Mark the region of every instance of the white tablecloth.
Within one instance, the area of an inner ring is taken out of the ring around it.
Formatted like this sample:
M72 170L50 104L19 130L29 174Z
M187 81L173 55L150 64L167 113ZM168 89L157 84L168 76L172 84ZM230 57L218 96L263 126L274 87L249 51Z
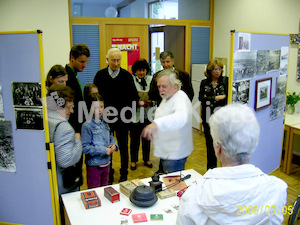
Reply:
M121 192L120 192L118 183L111 186L120 193L120 202L111 203L104 195L104 187L97 188L89 190L95 190L101 200L101 207L94 208L90 209L85 209L80 196L80 193L88 190L64 194L62 196L63 201L70 223L73 225L117 225L121 224L121 218L128 218L128 224L134 224L132 217L132 214L142 213L146 213L147 219L148 221L140 224L166 224L170 225L175 224L177 214L177 210L173 206L179 205L179 198L176 196L170 198L164 199L159 199L153 206L146 208L136 206L130 202L129 198ZM181 172L182 175L186 175L191 174L191 178L184 181L189 185L196 180L202 177L199 173L192 169L190 169ZM163 214L163 221L150 221L150 214ZM120 215L120 213L123 208L129 208L133 210L129 216ZM176 172L165 175L160 175L160 179L162 182L162 177L166 176L175 175L179 175L180 172ZM151 178L140 179L145 185L149 185L149 181L151 181ZM170 209L173 213L167 213L165 209Z

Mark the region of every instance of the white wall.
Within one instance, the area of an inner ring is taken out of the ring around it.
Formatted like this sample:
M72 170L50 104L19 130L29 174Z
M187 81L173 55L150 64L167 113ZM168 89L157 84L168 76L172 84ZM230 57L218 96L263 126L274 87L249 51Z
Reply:
M213 57L224 57L228 58L228 63L230 58L230 30L244 30L260 32L282 33L291 34L299 32L300 4L300 0L215 0L215 8L214 13L215 17L214 26L214 44ZM296 82L297 54L298 48L297 44L290 47L289 62L289 70L287 86L288 90L293 90L300 94L300 82Z
M0 31L15 31L42 30L43 34L43 52L44 58L45 76L54 64L62 64L63 66L69 61L70 39L68 9L68 0L37 0L15 1L0 0ZM11 63L17 63L16 61Z

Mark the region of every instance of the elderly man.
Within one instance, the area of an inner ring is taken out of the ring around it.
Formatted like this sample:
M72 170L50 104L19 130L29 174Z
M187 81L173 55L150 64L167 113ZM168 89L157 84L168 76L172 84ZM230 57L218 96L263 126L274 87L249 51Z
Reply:
M169 69L173 70L177 70L178 78L181 81L182 85L181 89L185 92L191 101L192 101L194 96L194 92L191 80L191 78L188 72L179 69L174 67L175 62L173 53L169 51L165 51L160 53L160 58L161 66L162 64L164 70ZM149 92L149 96L151 100L157 101L158 106L162 99L157 88L156 78L157 76L161 71L159 71L153 75L153 78L151 83Z
M208 170L203 177L189 187L183 195L180 203L176 225L207 224L281 224L283 220L283 214L281 209L285 206L287 195L287 184L279 178L265 174L258 168L253 165L249 164L250 157L256 148L258 143L260 130L259 125L252 110L248 106L240 104L231 104L221 108L210 117L209 122L216 156L220 160L222 167Z
M104 98L105 106L108 107L113 107L109 123L111 130L116 132L117 141L119 146L121 158L120 182L127 180L128 170L128 132L130 129L130 123L132 115L131 115L129 110L126 111L125 116L127 118L122 118L122 109L132 108L133 101L139 102L139 98L138 93L135 86L132 75L126 70L120 67L121 63L122 55L121 51L117 48L112 48L108 50L106 58L108 63L108 67L98 71L94 78L94 84L98 87L100 95ZM113 178L113 171L111 168L110 175L109 184L112 184Z
M154 146L154 156L159 157L161 160L163 172L167 173L184 170L186 160L193 150L192 127L192 105L187 95L181 90L181 83L177 76L176 71L170 70L162 70L157 77L157 85L161 96L163 100L155 112L155 119L151 124L145 127L142 133L143 137L149 140L153 140Z

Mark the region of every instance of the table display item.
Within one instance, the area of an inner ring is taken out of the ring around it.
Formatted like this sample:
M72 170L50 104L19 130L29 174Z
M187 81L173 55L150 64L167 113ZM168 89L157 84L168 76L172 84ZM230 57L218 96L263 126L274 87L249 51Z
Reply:
M163 181L162 183L159 179L160 178L158 174L156 172L152 177L152 181L149 182L151 187L156 191L162 190L162 185Z
M180 199L182 196L189 186L186 187L181 190L177 192L177 195Z
M136 214L133 214L132 216L134 223L143 222L147 222L147 218L145 213L140 213Z
M127 208L123 208L121 212L119 213L122 215L126 215L127 216L133 211L131 209Z
M128 197L130 197L131 194L136 187L140 185L144 185L145 184L138 179L136 179L131 181L126 181L122 182L119 184L120 192L121 192L127 196Z
M163 214L151 214L150 216L150 220L153 221L162 221L163 219Z
M166 190L158 192L157 195L160 199L165 199L171 197L176 196L176 192L172 189L166 189Z
M134 204L141 207L149 207L153 205L158 199L153 188L149 186L143 185L136 187L130 196L130 201Z
M106 187L108 188L104 188L104 196L112 202L112 203L120 201L120 193L117 191L112 187Z
M101 201L96 192L94 191L88 191L86 192L82 192L81 194L81 198L84 205L86 209L92 209L90 208L100 207L101 205Z

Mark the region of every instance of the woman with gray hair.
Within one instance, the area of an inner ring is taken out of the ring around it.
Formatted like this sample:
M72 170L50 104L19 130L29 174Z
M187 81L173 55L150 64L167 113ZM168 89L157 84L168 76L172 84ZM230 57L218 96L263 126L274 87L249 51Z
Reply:
M203 177L189 187L182 198L180 203L176 225L203 224L281 224L283 220L283 211L281 209L285 206L287 197L287 184L279 178L265 174L260 169L249 163L250 157L256 148L258 144L260 129L254 113L248 106L240 104L231 104L221 108L210 117L209 121L216 157L220 160L222 167L211 169L206 172ZM271 208L275 213L271 213Z

